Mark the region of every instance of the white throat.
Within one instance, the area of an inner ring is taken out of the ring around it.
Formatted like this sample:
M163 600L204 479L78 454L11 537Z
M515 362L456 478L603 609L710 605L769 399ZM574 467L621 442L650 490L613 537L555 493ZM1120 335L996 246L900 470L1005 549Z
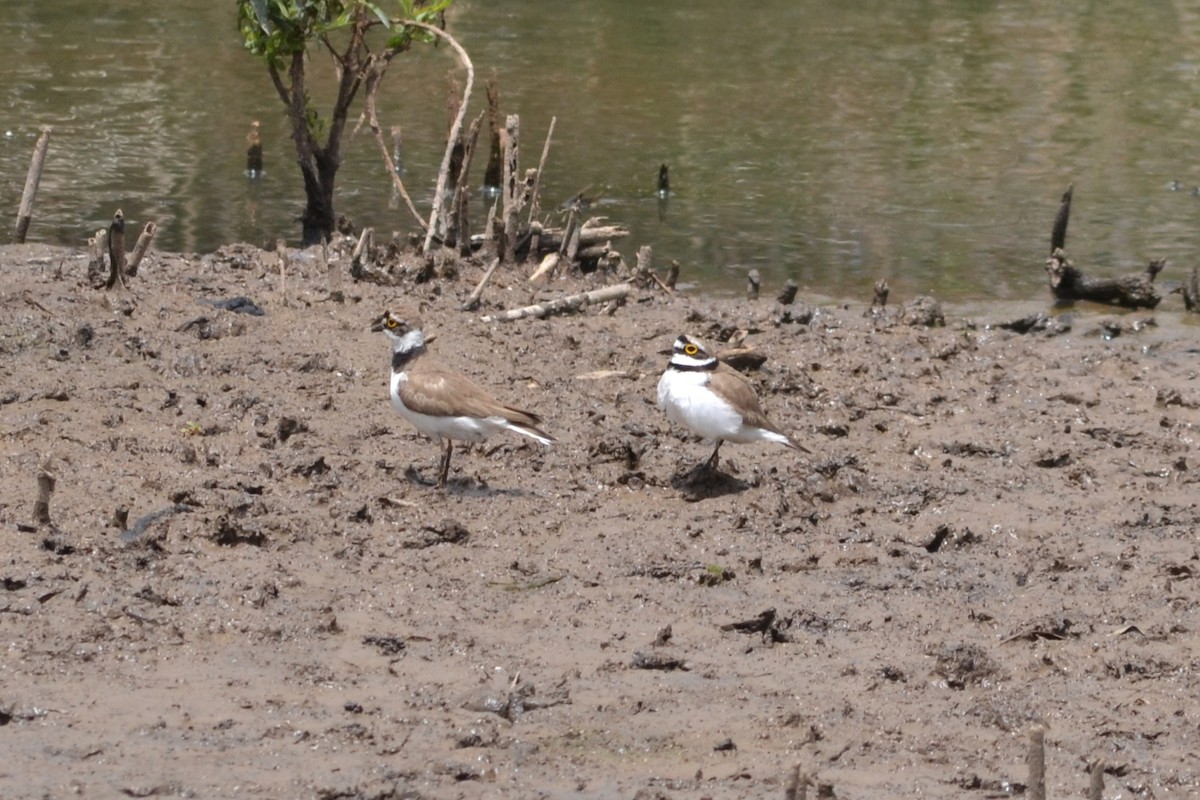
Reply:
M418 329L411 329L402 336L398 337L394 336L390 337L392 341L393 353L411 353L423 347L425 343L425 337L422 330Z

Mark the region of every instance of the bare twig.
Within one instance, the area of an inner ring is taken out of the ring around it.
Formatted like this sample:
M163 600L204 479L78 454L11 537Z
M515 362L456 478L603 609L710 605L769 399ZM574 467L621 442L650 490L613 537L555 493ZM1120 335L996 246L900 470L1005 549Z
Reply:
M540 210L540 187L556 122L556 117L552 117L549 125L534 181L527 220L531 227Z
M425 252L429 251L438 228L438 220L443 218L443 209L445 202L445 191L454 145L458 140L465 117L474 82L474 67L469 55L455 39L446 32L435 26L413 21L407 21L406 26L420 28L446 41L456 53L467 72L466 84L462 95L463 99L448 136L447 144L439 171L432 210L426 230L426 237L423 248Z
M551 314L578 309L588 305L622 299L628 296L632 288L628 282L565 297L542 304L536 304L517 309L508 310L495 315L484 317L484 322L499 321L509 321L532 317L542 318Z
M24 243L32 217L32 210L39 184L49 143L52 127L46 126L36 142L19 207L13 238L14 243Z
M394 190L403 200L418 225L426 230L426 223L416 208L401 179L399 168L384 140L376 109L376 97L383 75L390 60L390 54L383 54L369 69L364 82L365 97L364 104L364 112L382 157ZM393 129L393 138L399 136Z
M475 288L461 307L464 311L473 310L478 304L488 283L489 283L500 262L500 258L494 258L484 275Z

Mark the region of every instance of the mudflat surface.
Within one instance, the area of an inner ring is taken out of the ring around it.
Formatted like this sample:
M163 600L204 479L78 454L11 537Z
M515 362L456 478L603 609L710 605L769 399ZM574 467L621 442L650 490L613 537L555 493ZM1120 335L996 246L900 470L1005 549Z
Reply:
M482 322L484 314L592 287L581 278L537 292L501 271L476 314L457 310L483 270L465 263L456 277L389 287L332 279L306 253L294 256L281 287L274 255L239 245L205 257L155 253L125 294L87 287L83 253L43 247L0 247L0 791L5 798L85 796L399 798L782 798L797 765L844 798L1004 796L1023 792L1030 728L1044 725L1049 796L1081 797L1091 761L1105 759L1106 797L1191 797L1200 792L1199 503L1200 331L1171 296L1155 313L1126 314L1080 306L1055 328L1019 334L995 326L1038 309L945 309L945 326L909 324L898 307L872 318L863 304L796 304L783 322L768 295L756 303L637 290L623 307L520 322ZM396 416L387 400L388 342L367 330L373 317L398 301L422 304L433 351L505 400L541 413L559 443L550 449L513 435L456 452L447 490L430 488L439 449ZM750 374L770 415L814 452L809 457L772 445L726 445L717 479L690 474L712 449L666 421L653 399L672 339L686 331L720 346L739 331L767 362ZM41 464L56 478L48 526L32 520ZM207 301L243 296L261 305L262 317L218 309Z

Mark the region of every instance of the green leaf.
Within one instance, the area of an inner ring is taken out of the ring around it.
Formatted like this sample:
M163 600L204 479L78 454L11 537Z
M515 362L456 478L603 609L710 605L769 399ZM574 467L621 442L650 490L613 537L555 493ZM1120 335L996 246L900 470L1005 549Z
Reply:
M272 28L267 4L267 0L251 0L252 5L260 26L265 33L269 35L272 33Z
M391 25L391 21L387 14L379 8L379 6L373 3L368 2L363 4L373 12L383 26L390 29Z

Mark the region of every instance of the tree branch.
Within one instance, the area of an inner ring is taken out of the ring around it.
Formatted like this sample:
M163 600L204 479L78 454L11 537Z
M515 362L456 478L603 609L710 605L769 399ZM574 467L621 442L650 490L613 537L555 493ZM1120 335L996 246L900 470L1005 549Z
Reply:
M426 237L423 248L425 252L429 251L437 231L437 222L441 214L441 209L445 202L445 189L448 176L450 162L455 143L458 139L465 117L474 82L474 69L472 61L466 51L452 36L435 26L415 21L407 21L405 25L427 31L447 42L455 51L467 72L467 78L462 101L448 137L447 143L439 171L432 210L426 232Z

